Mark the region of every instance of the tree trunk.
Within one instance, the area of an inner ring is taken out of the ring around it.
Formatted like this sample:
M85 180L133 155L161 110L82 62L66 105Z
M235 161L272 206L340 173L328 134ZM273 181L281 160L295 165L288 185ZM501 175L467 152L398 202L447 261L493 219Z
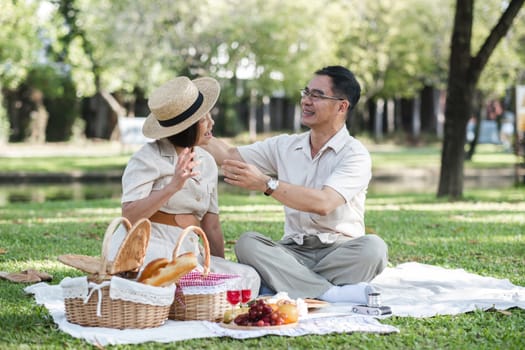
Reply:
M376 118L374 117L376 116L377 104L375 99L371 98L367 100L366 107L367 118L365 121L365 129L370 135L374 135Z
M457 0L451 44L451 51L449 63L449 75L446 106L445 111L445 122L444 139L441 160L441 170L437 197L447 196L451 199L460 199L463 195L464 148L466 136L466 125L472 113L472 98L480 75L494 49L502 38L507 32L525 0L512 0L483 44L476 56L472 57L470 52L474 4L474 0Z
M472 107L472 118L476 121L474 125L474 135L473 139L468 142L468 148L465 153L465 161L471 161L475 152L478 143L482 121L485 119L484 113L482 112L483 106L483 97L479 91L474 98L473 96Z
M425 86L421 92L421 116L420 114L421 122L421 131L428 134L436 134L437 115L435 113L436 110L435 105L436 101L435 96L435 89L430 86Z
M447 107L445 113L445 123L444 138L441 161L441 169L438 193L438 196L447 196L454 200L462 197L463 189L464 149L466 134L466 128L468 120L468 116L471 115L471 108L470 101L474 87L467 85L465 80L461 80L462 82L449 87L448 94Z
M411 143L416 145L418 144L420 140L421 126L421 100L419 96L414 97L414 103L412 111L411 126Z
M376 100L376 105L374 116L374 141L376 142L380 142L383 138L383 123L384 109L385 103L384 99L380 98Z
M445 112L445 126L441 162L441 171L438 192L438 196L447 196L454 200L462 197L463 189L464 149L466 134L466 125L472 113L471 103L475 84L469 81L470 50L473 16L473 0L457 0L456 12L452 37L451 52L449 63L449 75L446 107Z
M400 125L403 132L407 135L411 136L412 130L412 122L414 103L414 99L402 98L400 101Z
M46 130L49 114L44 104L44 99L42 91L34 88L31 94L31 99L35 105L35 110L30 113L31 119L31 129L30 142L37 144L41 144L45 143L46 139Z
M256 141L257 133L257 93L255 89L252 89L250 94L250 98L249 103L250 104L249 111L249 138L251 142L255 142Z
M263 132L265 133L269 133L272 129L271 125L270 108L270 96L266 95L262 97L262 112Z

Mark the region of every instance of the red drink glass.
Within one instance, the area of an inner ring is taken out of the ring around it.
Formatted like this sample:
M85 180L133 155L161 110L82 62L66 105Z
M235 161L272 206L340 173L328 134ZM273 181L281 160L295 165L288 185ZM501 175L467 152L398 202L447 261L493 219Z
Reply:
M245 304L249 302L251 298L251 290L249 289L242 289L241 292L241 302Z
M226 297L228 302L232 305L232 308L240 302L241 298L241 291L237 290L228 290L226 293Z

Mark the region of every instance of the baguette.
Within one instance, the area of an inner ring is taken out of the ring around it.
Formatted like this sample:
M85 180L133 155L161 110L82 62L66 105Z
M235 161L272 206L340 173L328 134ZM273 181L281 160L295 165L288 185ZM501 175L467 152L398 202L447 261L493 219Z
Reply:
M169 260L165 258L158 258L149 262L143 270L139 277L136 281L142 283L147 279L153 276L154 275L159 273L159 269L165 267L169 262Z
M188 273L194 269L198 264L197 258L193 252L188 252L178 256L172 261L163 267L157 270L159 272L144 280L143 283L154 286L164 287L177 282L180 278Z

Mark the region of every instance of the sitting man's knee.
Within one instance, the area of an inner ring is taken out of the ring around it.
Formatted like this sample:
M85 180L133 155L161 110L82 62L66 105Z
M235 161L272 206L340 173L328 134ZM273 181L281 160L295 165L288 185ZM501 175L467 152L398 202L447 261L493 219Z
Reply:
M371 244L378 253L382 255L386 255L388 251L388 247L386 243L383 239L376 235L367 235L367 238L368 236L371 243Z
M387 258L388 254L388 247L386 243L379 236L370 234L363 237L366 238L366 248L363 252L366 257L371 261L369 262L380 261L386 265Z
M254 240L257 235L259 235L259 233L255 232L246 232L242 234L241 235L236 242L234 248L235 253L239 260L243 259L253 248Z
M258 233L256 232L244 232L238 239L235 244L235 247L244 248L245 246L250 244L249 242L253 240L256 235L258 235Z

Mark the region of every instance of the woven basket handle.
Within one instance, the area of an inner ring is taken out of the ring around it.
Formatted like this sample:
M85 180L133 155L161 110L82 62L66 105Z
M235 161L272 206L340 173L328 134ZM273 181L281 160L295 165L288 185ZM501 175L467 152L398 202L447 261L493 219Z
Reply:
M125 225L128 232L131 230L132 226L128 219L124 217L119 217L112 220L112 221L106 230L103 241L101 255L101 261L99 273L99 276L105 276L107 273L107 257L109 249L109 245L113 234L116 230L119 224L123 223Z
M177 243L174 249L172 259L175 260L178 255L178 252L183 241L185 237L189 232L193 232L200 236L202 240L204 247L205 252L204 261L204 266L203 276L205 277L209 274L210 264L210 252L209 243L206 235L204 231L200 227L191 225L185 228L180 235Z

